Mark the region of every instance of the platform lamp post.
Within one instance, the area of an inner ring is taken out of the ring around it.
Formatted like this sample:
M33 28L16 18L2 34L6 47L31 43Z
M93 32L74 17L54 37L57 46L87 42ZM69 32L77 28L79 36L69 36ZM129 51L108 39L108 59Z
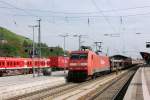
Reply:
M33 31L33 39L32 44L33 42L32 47L32 55L33 67L32 66L33 73L33 77L35 77L35 67L34 60L35 52L35 48L34 35L34 31L35 27L39 27L36 25L29 25L30 29L31 27Z
M64 39L64 47L63 45L64 50L64 54L63 54L65 58L66 45L66 37L70 36L66 33L67 34L62 35L58 35ZM65 68L64 73L67 73L65 72L66 68L66 63L64 58L64 64Z

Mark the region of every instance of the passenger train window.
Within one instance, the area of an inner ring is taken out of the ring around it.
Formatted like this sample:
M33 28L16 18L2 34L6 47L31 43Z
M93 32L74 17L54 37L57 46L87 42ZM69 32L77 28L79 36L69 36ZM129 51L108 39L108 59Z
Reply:
M14 62L14 66L16 66L16 62Z
M93 59L93 54L91 57L92 61Z
M17 65L19 65L19 62L17 62Z
M9 62L7 62L7 66L9 66Z

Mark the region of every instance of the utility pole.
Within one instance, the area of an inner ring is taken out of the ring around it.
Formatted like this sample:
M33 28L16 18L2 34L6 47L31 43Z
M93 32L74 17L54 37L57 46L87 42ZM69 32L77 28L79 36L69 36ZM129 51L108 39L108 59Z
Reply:
M65 57L66 45L66 37L70 36L67 34L63 35L58 35L64 39L64 47L63 45L64 51L64 57ZM66 63L64 58L64 62L65 68L64 73L67 73L65 72L66 68Z
M102 42L94 42L96 46L96 52L102 52ZM98 48L97 49L97 47L98 47Z
M39 50L39 58L41 58L41 19L37 20L38 22L38 38Z
M73 35L74 37L78 37L79 45L79 50L81 50L81 44L85 41L81 41L82 37L88 36L86 35Z
M66 43L66 37L70 36L67 34L63 35L58 35L64 39L64 47L63 45L64 51L64 57L65 55Z
M32 55L33 67L32 66L33 73L33 77L35 77L35 70L34 66L35 68L34 59L35 53L35 49L34 36L34 28L39 26L35 25L29 25L30 29L31 27L33 31L33 41L31 42L33 42Z
M39 56L39 60L40 62L41 54L41 19L36 20L38 21L38 47L39 49L38 48ZM40 66L38 69L38 77L40 73Z

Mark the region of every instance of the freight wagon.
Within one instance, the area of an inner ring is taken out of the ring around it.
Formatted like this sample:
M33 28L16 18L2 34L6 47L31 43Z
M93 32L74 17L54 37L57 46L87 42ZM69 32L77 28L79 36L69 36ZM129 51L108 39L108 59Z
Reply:
M117 70L120 69L118 70L125 69L126 69L132 66L132 59L129 57L128 57L121 55L113 55L115 56L111 56L110 59L111 67L111 71L116 71L117 68Z

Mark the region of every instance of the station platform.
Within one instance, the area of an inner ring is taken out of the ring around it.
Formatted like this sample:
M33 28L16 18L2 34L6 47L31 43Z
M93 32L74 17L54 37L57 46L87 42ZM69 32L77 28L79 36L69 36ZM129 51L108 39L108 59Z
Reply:
M124 100L150 100L150 65L149 67L145 66L146 67L140 67L135 74L129 86L125 95Z
M32 74L28 75L9 76L5 77L0 77L0 100L4 100L9 99L16 96L21 95L28 93L29 93L39 90L51 87L57 86L65 83L65 77L67 74L67 70L65 74L64 72L65 71L58 71L56 72L52 72L52 75L50 76L37 76L37 73L35 77L34 78Z

